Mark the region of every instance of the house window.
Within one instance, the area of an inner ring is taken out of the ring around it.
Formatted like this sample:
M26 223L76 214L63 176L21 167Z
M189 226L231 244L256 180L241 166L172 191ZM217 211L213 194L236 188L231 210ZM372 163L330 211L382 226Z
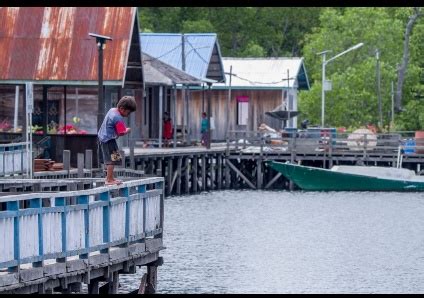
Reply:
M247 125L248 116L249 106L249 97L247 96L238 96L236 97L237 101L237 108L238 118L237 116L238 121L238 125Z
M50 125L56 124L57 126L59 123L59 100L48 100L47 103L47 124ZM44 115L43 106L43 101L36 100L35 102L34 100L34 109L32 115L32 124L35 126L43 126L43 119Z

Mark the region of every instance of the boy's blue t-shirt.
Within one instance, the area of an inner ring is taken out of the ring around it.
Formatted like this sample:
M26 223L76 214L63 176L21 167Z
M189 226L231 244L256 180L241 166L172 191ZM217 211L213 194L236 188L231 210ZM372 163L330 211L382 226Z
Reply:
M98 138L100 142L104 143L112 139L114 139L118 138L118 135L115 129L115 125L119 122L124 120L123 116L120 114L117 108L111 108L106 115L100 128L98 132Z

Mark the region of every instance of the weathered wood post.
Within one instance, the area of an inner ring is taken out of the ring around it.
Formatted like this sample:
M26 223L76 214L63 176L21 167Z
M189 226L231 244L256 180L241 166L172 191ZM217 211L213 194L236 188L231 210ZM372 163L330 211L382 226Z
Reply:
M199 192L198 191L198 159L197 155L194 155L192 161L192 169L193 167L192 174L192 191L195 193Z
M202 155L201 160L202 181L202 190L205 191L206 189L206 185L207 181L206 176L206 159L205 155Z
M147 281L146 285L145 294L153 294L156 292L157 280L157 267L156 262L150 263L152 264L147 265Z
M218 169L217 182L217 189L220 190L222 189L222 164L223 158L222 154L219 154L217 157L217 165Z
M177 195L181 195L181 179L182 173L181 175L182 165L182 158L180 155L177 160L177 186L176 184L177 190L176 189Z
M70 171L70 167L71 151L69 150L63 150L63 161L64 169L67 173L67 174L69 178Z
M134 153L135 141L132 137L130 140L130 168L135 170L135 164Z
M168 159L167 168L168 168L167 173L167 195L171 195L172 189L173 168L173 159L172 157Z
M291 163L294 163L295 161L296 155L297 137L297 133L293 133L292 135L290 145L291 143L291 153L290 157L291 159ZM294 185L293 181L289 180L289 190L294 190Z
M259 189L262 189L263 179L262 166L263 158L263 154L264 138L262 133L260 136L260 152L259 157L257 160L257 186L255 186Z
M84 176L84 154L82 153L77 153L77 177L79 178L83 178Z
M92 280L88 285L88 294L99 294L99 281L97 280Z
M108 294L116 294L118 293L119 281L119 275L118 271L116 271L111 274L110 275L109 281Z
M189 194L190 192L189 185L190 179L189 172L190 167L189 166L189 156L187 156L186 158L185 156L184 166L185 170L184 171L184 180L185 178L184 185L184 190L186 194Z
M227 139L227 145L225 155L225 160L224 158L225 164L225 169L224 167L225 175L225 189L229 189L230 187L231 180L230 173L230 169L227 162L229 159L230 141L230 132L228 132Z
M214 156L215 155L211 154L208 159L209 161L210 185L210 190L214 190L215 176L214 169L215 171L214 162Z
M127 167L126 166L125 158L125 154L124 150L119 150L119 152L122 158L121 161L121 165L119 165L123 168Z
M91 149L87 149L86 151L85 149L85 168L90 172L89 176L92 177L93 159L93 151Z

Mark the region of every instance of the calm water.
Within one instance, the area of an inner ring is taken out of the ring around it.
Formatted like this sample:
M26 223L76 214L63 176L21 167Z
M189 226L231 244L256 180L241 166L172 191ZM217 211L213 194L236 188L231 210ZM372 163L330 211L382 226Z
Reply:
M165 198L165 224L164 243L167 249L161 252L165 262L158 270L158 293L424 293L424 194L414 193L330 192L325 193L309 192L222 191L189 196ZM135 275L121 275L121 293L138 288L140 278L145 271L142 267Z

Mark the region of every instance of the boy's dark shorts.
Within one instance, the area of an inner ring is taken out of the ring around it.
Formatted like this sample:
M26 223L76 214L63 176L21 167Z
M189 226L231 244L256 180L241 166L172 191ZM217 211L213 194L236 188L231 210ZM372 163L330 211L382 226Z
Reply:
M101 162L102 162L106 165L120 165L122 162L122 158L119 152L119 148L118 147L115 138L104 143L99 141L99 145L101 153L100 157L102 157Z

